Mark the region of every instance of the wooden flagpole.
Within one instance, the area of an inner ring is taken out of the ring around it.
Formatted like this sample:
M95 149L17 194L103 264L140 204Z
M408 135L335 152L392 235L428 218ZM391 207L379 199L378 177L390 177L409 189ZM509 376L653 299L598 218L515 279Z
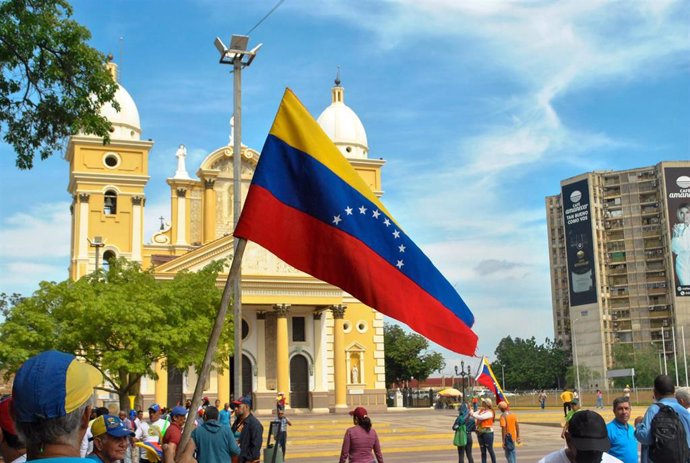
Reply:
M233 293L233 283L235 275L239 274L243 255L246 245L246 239L238 238L236 251L233 257L231 266L225 286L220 304L208 343L201 370L198 377L193 396L191 406L189 411L181 440L176 453L176 461L179 461L188 442L193 428L191 421L195 418L197 410L200 404L203 392L204 385L209 379L212 362L224 324L231 296ZM241 321L235 321L235 330L241 329Z

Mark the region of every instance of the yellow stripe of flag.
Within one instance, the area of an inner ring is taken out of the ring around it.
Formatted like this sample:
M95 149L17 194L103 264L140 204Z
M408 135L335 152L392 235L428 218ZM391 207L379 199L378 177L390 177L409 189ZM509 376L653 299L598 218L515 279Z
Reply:
M270 133L292 147L301 151L312 157L325 166L344 181L373 203L392 220L395 222L392 216L378 199L351 165L321 128L316 121L290 89L286 89Z

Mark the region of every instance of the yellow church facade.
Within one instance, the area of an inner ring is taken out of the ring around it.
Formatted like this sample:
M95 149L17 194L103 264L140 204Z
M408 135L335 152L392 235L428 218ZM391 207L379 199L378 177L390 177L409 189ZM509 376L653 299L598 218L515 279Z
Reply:
M242 331L242 391L233 391L233 358L226 360L223 371L213 371L203 394L226 403L230 398L252 393L257 413L272 413L277 392L286 392L289 408L317 412L346 411L359 404L374 410L386 408L383 332L383 316L337 288L297 270L251 241L247 246L242 263L242 321L234 326ZM170 220L164 222L161 230L147 239L143 236L145 220L158 220L146 217L146 187L149 181L147 158L154 142L142 140L138 110L130 94L120 84L116 98L122 109L118 112L108 105L101 111L113 124L111 142L105 146L97 137L79 135L71 137L65 155L70 167L68 191L72 196L71 251L70 278L77 279L89 273L112 257L123 257L141 263L144 268L154 267L155 277L161 280L172 279L180 270L196 271L216 260L232 258L233 140L208 154L192 176L187 172L186 151L182 144L173 156L177 156L177 170L167 181L170 193ZM330 104L317 119L320 125L377 195L382 195L381 170L385 161L369 159L366 134L359 118L344 102L344 90L336 79ZM154 403L172 405L185 398L191 398L196 382L196 372L170 370L162 362L155 366L158 379L144 378L141 385L144 406ZM243 146L241 152L241 191L244 200L260 155L256 150ZM220 274L217 283L220 288L224 285L227 275ZM109 63L110 70L116 75L116 65Z

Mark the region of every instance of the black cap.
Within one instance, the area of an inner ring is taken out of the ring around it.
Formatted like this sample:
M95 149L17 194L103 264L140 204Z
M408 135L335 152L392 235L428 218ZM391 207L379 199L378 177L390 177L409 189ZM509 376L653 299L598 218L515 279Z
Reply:
M605 421L599 414L593 411L586 410L575 413L570 420L568 426L568 432L576 450L590 451L608 451L611 446L608 435Z

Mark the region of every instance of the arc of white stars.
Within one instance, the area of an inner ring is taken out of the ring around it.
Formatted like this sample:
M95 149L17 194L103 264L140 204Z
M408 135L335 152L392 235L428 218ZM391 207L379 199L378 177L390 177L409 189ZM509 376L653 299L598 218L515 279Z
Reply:
M378 218L381 214L378 210L374 210L372 213L373 218L378 219Z
M333 223L336 225L338 225L342 220L340 216L341 215L335 215L332 222Z
M398 230L394 230L392 234L396 239L400 238L400 232Z
M387 218L385 218L383 223L388 227L392 224L391 223L389 219Z
M406 248L402 243L398 248L400 253L404 253Z
M362 205L359 209L360 214L365 214L367 210L367 208L366 208Z
M346 214L348 215L352 215L353 211L354 210L350 207L348 205L345 209Z
M404 265L404 264L403 260L397 260L396 267L398 267L400 270Z

